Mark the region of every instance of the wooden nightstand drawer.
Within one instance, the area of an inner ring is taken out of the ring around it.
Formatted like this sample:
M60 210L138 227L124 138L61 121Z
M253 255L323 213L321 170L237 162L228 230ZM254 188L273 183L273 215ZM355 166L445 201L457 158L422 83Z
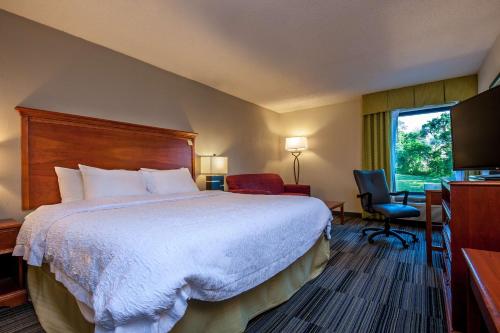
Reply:
M12 307L20 305L26 302L27 298L27 292L25 288L25 279L24 281L25 268L21 257L13 257L12 252L15 246L18 233L21 227L21 223L11 219L0 220L0 267L2 268L0 271L0 307L7 306Z
M15 247L17 235L19 230L18 228L11 228L13 229L8 229L0 230L0 254L8 253L12 252L13 248Z

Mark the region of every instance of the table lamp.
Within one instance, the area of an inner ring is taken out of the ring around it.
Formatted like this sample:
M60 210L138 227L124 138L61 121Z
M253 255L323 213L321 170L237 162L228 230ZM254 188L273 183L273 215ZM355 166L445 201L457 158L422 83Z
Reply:
M299 184L300 172L300 168L299 157L303 151L307 149L308 147L307 137L287 137L285 144L285 149L290 152L294 158L293 167L295 184Z
M217 156L215 154L212 156L201 156L201 173L206 175L206 190L224 190L224 176L228 171L228 161L227 157Z

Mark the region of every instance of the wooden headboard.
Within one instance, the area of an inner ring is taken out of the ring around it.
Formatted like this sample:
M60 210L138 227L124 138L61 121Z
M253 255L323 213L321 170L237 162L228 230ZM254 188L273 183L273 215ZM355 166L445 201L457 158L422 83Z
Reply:
M22 206L26 211L43 205L61 202L56 173L55 175L54 166L78 168L78 163L108 169L120 169L137 170L142 167L157 169L173 169L183 167L189 168L194 178L194 158L196 133L173 130L67 114L22 107L16 107L22 118L21 138L22 170Z

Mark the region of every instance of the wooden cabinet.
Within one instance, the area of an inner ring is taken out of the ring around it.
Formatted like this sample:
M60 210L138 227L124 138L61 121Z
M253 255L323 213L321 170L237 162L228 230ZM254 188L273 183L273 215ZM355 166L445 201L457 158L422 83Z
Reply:
M8 306L9 307L20 305L26 302L27 294L25 287L23 262L21 257L12 257L12 253L16 242L17 235L21 226L21 223L13 220L0 220L0 307Z
M442 204L445 221L443 229L443 236L445 248L445 267L444 282L446 297L446 306L450 329L466 332L466 310L467 266L461 252L463 248L470 248L493 251L500 251L500 182L490 181L454 181L444 182L442 188Z

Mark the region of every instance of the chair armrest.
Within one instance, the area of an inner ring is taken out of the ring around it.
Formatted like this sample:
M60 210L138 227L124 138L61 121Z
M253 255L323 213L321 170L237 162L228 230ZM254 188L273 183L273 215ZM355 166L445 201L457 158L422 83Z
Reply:
M233 190L229 190L229 192L243 194L263 194L268 195L272 193L270 192L265 190L249 189L231 189Z
M403 195L404 193L403 204L403 205L407 205L409 193L409 191L405 191L407 190L404 191L392 192L391 191L390 196L394 196Z
M365 199L366 198L366 207L368 207L368 212L372 213L374 212L372 208L372 193L368 192L366 192L357 195L357 198L360 198L362 202L362 206L365 206L363 203L363 202Z
M290 184L285 184L284 187L284 192L289 193L301 193L310 196L310 185Z

